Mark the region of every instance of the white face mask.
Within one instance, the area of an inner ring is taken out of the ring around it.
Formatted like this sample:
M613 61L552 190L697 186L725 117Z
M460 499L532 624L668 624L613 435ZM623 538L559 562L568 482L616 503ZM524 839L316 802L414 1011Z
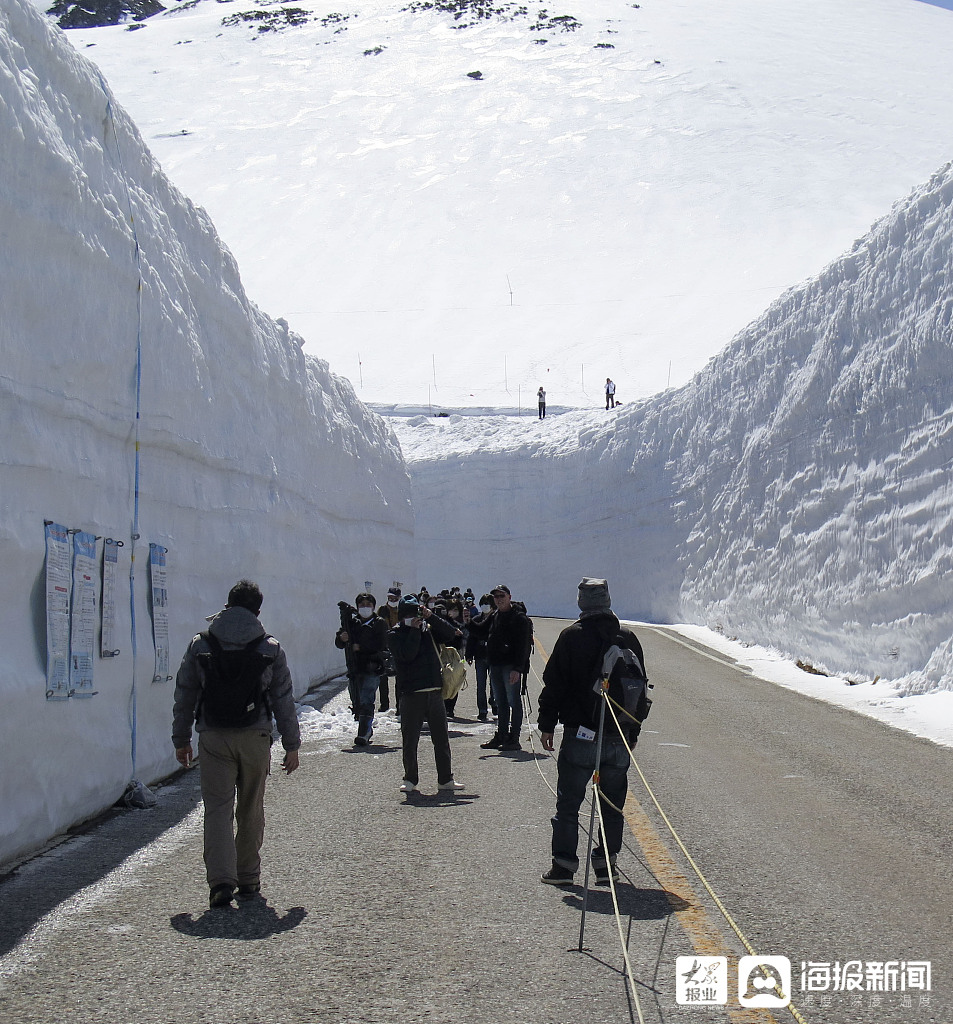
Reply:
M415 622L415 618L412 617L408 618L404 618L402 623L406 626L413 626L414 622Z
M485 613L489 613L491 610L491 606L487 605L481 605L480 608L481 612L485 614Z
M387 602L389 606L395 606L399 603L399 599L395 597L389 598Z
M370 618L374 613L373 608L365 606L363 606L358 609L358 613L361 618L366 619Z
M435 602L428 602L428 608L432 610L436 607Z

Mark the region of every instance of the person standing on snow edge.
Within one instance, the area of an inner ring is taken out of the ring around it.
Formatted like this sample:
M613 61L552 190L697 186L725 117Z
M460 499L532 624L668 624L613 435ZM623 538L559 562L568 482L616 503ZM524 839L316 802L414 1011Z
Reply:
M193 722L197 731L202 796L204 805L204 854L212 908L230 905L237 889L238 899L253 898L260 892L260 852L264 835L264 789L270 769L273 715L285 750L282 768L289 775L299 767L300 734L294 702L292 680L283 649L273 637L267 635L258 618L263 594L255 583L242 579L230 590L226 607L211 619L207 632L195 635L184 656L176 678L172 738L178 762L188 769L194 757L191 742ZM260 696L260 703L243 704L233 712L219 700L211 701L206 690L216 668L211 661L222 656L221 651L233 667L247 657L247 671ZM233 714L253 719L249 724L233 726Z
M541 385L537 393L538 400L538 418L541 419L545 418L546 414L546 393L543 387Z
M615 407L615 401L616 385L611 379L607 377L605 386L606 404L606 409L613 408Z

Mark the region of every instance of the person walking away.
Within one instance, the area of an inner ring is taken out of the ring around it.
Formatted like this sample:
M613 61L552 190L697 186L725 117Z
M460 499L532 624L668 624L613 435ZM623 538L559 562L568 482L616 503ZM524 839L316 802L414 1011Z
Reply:
M466 661L474 666L477 684L477 698L478 720L482 722L488 721L488 663L486 659L486 652L489 629L490 615L494 607L492 598L488 593L481 597L479 614L470 618L465 653Z
M588 782L598 767L601 810L606 830L591 858L598 884L609 884L609 875L616 879L615 863L623 841L624 821L622 814L627 792L628 750L611 714L606 709L601 756L596 764L597 734L602 695L593 689L601 674L606 655L613 644L634 653L644 679L644 657L638 637L612 614L607 580L587 577L580 582L578 590L579 619L560 633L543 673L543 686L538 705L538 725L544 749L553 751L556 722L563 722L564 730L557 760L557 789L556 810L552 822L552 866L540 879L545 884L570 885L579 866L577 851L579 825L578 816ZM619 709L615 711L630 747L635 743L640 726ZM648 712L648 701L639 704L642 719ZM621 692L613 693L610 682L610 694L621 703Z
M284 651L276 639L266 633L258 618L263 594L256 584L243 578L230 590L225 608L211 619L207 631L197 634L189 644L177 674L174 697L172 740L178 762L188 769L193 759L192 728L197 730L201 788L204 807L204 856L211 908L228 906L236 893L240 899L252 898L260 892L261 848L264 835L264 793L271 757L273 715L285 750L282 768L289 775L299 767L300 734L294 701L292 679Z
M544 419L546 415L546 393L543 387L541 385L537 393L538 401L538 419Z
M433 746L438 779L438 790L455 791L464 787L454 780L446 711L442 697L442 675L436 643L449 643L454 637L454 628L417 601L411 594L401 599L399 606L400 624L387 634L388 644L394 660L397 686L401 694L401 720L403 775L400 790L406 793L414 792L419 784L418 748L423 721L427 721Z
M615 407L615 401L616 385L611 379L607 377L605 386L606 404L606 409L613 408Z
M339 630L335 635L335 646L346 651L349 677L351 681L353 699L357 704L353 711L358 721L358 730L354 742L358 746L367 746L372 742L375 704L380 680L384 670L384 654L387 643L387 627L383 619L376 614L376 599L371 593L363 592L355 598L356 614L351 614L347 627Z
M509 588L501 583L490 592L496 607L490 618L487 640L487 656L491 686L497 707L497 732L480 748L513 751L521 750L520 738L523 716L521 689L523 674L528 673L532 641L532 628L526 615L513 606Z
M400 587L393 585L387 592L386 604L380 607L379 615L384 621L388 631L396 626L398 622L398 606L401 595ZM389 675L393 675L393 670L390 664L389 651L385 651L384 666L380 681L379 694L380 698L379 711L384 712L390 709ZM395 709L399 715L399 695L395 686L394 701Z

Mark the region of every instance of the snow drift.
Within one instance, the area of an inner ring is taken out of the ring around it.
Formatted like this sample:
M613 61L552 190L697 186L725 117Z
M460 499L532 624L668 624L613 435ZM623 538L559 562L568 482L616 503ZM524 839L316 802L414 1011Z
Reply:
M245 296L236 267L205 214L171 186L94 68L25 0L5 0L0 15L0 408L4 429L0 468L3 668L4 768L0 775L0 861L118 798L133 772L146 782L175 767L169 738L172 683L153 683L154 654L149 623L147 556L149 541L168 547L170 644L173 674L188 640L223 603L230 583L244 574L259 581L266 597L261 619L286 647L298 690L338 668L339 655L328 641L336 619L335 602L373 580L384 586L409 572L413 528L408 479L397 444L382 420L357 401L350 384L301 351L302 341L258 310ZM140 536L134 585L138 657L133 665L129 585L116 603L120 656L95 662L95 698L54 702L45 700L44 519L124 541L119 571L128 575L137 500ZM141 477L136 494L137 352L141 345Z
M953 171L948 165L901 204L816 279L782 296L685 387L615 412L574 414L542 422L516 420L518 434L487 419L412 420L396 427L411 465L421 580L463 580L474 565L485 566L483 584L503 579L538 613L572 613L577 580L583 575L606 575L619 614L656 621L688 621L715 626L843 672L908 678L908 690L953 688L953 607L949 599L953 568L953 362L950 349L953 324Z

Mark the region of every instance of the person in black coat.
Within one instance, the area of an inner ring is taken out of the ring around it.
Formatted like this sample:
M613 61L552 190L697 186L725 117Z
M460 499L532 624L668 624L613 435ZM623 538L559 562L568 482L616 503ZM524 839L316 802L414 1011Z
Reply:
M452 791L464 788L453 776L446 710L442 697L442 674L436 643L452 643L455 638L455 628L425 607L421 607L414 596L405 596L398 605L399 624L386 635L394 661L396 685L401 695L401 726L404 776L399 790L412 793L419 785L418 748L423 721L427 720L433 745L438 778L438 789Z
M489 632L490 616L493 609L493 599L488 593L480 598L480 614L470 617L465 650L465 658L468 663L474 665L477 683L477 697L478 719L483 722L488 721L488 666L486 651ZM494 715L496 710L494 701Z
M521 690L523 678L529 671L533 639L531 622L525 613L513 605L509 588L502 584L490 591L497 608L490 617L487 641L487 656L491 685L498 715L496 734L487 742L481 745L482 749L521 750L520 735L523 718L523 711Z
M355 600L356 610L350 609L335 637L335 646L345 651L352 702L352 710L359 723L355 744L363 746L370 744L373 733L374 712L377 694L384 668L384 655L387 644L387 627L385 621L376 614L376 598L371 594L365 592L357 595Z
M622 844L624 820L620 810L624 805L627 792L628 749L610 714L606 712L601 757L596 765L597 734L601 696L593 690L609 648L613 645L633 651L644 674L644 655L636 634L622 625L611 610L607 581L584 577L578 588L579 619L560 633L543 674L544 687L539 699L538 724L544 749L553 751L556 722L563 722L564 730L557 761L558 774L556 812L552 820L552 867L541 879L545 884L570 885L578 865L578 814L590 777L599 768L601 808L606 831L605 840L593 852L592 862L598 884L607 884ZM628 732L631 746L639 728L634 723Z

